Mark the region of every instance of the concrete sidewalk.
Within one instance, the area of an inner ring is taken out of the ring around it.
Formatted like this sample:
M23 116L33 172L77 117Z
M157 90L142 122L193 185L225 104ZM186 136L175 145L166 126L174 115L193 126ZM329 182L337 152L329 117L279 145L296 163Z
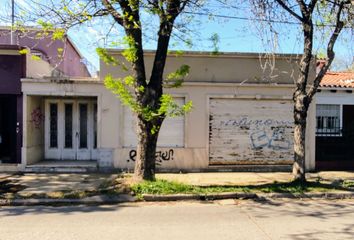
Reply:
M0 197L2 188L6 190L11 189L15 191L14 193L19 194L24 196L34 194L46 194L56 192L83 191L89 191L96 190L103 184L118 177L120 174L42 174L34 174L16 174L10 175L0 174ZM235 185L239 186L252 185L259 185L277 182L290 182L293 176L289 173L279 172L274 173L234 172L232 173L198 173L176 174L156 174L157 179L163 179L173 181L181 182L186 184L204 186L226 186ZM321 182L334 183L344 181L354 181L354 172L320 172L318 173L311 173L307 174L308 180L313 181L321 180Z
M46 173L36 174L31 173L29 174L15 174L9 175L2 174L0 178L0 197L1 195L1 188L8 189L8 192L25 196L35 194L45 194L57 192L82 191L92 191L98 189L100 185L104 183L114 179L118 177L118 174L55 174L51 173L45 174Z
M158 179L162 179L171 181L175 181L183 183L192 185L205 186L225 186L236 185L240 186L251 185L259 185L277 182L287 182L292 181L293 177L291 173L278 172L267 172L263 173L257 172L226 172L221 173L198 173L176 174L157 174L156 177ZM354 172L334 171L325 171L327 172L309 173L307 175L307 179L310 181L314 181L321 180L321 182L332 183L343 181L354 181Z
M122 175L116 174L26 174L0 175L0 206L21 205L65 205L82 204L91 205L112 204L124 202L133 202L137 200L128 193ZM157 179L162 179L181 182L187 184L203 186L238 186L270 184L276 182L288 182L292 180L292 175L289 173L267 173L239 172L237 173L199 173L177 174L156 174ZM239 199L290 198L306 198L337 199L354 198L354 191L330 191L328 192L318 192L302 194L301 195L289 193L252 193L234 192L228 193L213 193L205 195L195 194L180 194L164 195L146 194L142 197L147 201L163 201L219 199ZM309 181L318 181L325 183L336 185L340 185L344 182L354 183L354 172L320 172L318 173L309 173L307 177ZM108 192L104 190L115 189L118 185L118 191Z

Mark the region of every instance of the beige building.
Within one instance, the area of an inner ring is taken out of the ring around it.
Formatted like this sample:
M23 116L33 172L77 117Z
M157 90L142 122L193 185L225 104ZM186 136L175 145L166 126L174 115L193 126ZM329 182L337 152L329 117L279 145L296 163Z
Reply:
M172 94L178 103L193 101L193 110L185 116L165 120L160 133L156 158L160 169L168 171L191 171L249 169L278 170L289 169L293 161L293 141L292 94L294 87L294 80L298 75L296 63L299 57L295 55L264 56L259 54L223 53L215 56L205 52L186 52L183 56L169 55L166 66L166 73L174 71L182 64L187 64L192 68L182 88L164 90ZM123 77L127 73L115 67L101 63L100 79L72 79L30 78L22 79L23 104L24 114L22 161L22 169L45 159L81 161L88 160L97 161L99 168L115 168L132 170L134 165L136 142L134 114L120 103L117 97L104 87L103 80L108 73L116 77ZM307 133L307 166L310 170L315 168L315 107L309 110L309 119ZM151 68L151 64L154 56L152 52L145 55L148 72ZM110 54L120 59L121 50L109 50Z

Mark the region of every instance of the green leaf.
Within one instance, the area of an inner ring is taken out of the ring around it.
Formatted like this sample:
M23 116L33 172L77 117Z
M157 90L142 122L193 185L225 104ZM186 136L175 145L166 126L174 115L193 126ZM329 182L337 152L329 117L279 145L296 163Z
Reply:
M65 36L65 30L63 29L58 29L54 30L54 31L52 35L52 39L55 40L63 40Z
M31 59L37 61L42 59L38 56L36 55L35 55L31 55Z
M107 50L103 48L97 48L96 51L100 59L108 65L112 65L115 66L119 65L119 63L117 59L112 56L108 54Z
M135 99L135 97L132 92L128 87L130 86L126 85L125 81L129 82L132 77L126 77L125 80L120 79L114 79L111 75L107 75L105 78L104 83L105 87L110 90L115 94L118 96L122 103L122 104L127 106L133 111L139 113L141 112L141 108L140 106Z
M164 87L171 88L176 88L182 86L183 82L184 82L184 78L188 75L190 70L190 66L188 65L182 65L181 67L174 72L171 73L167 75L167 77L165 81Z
M216 33L215 33L208 39L212 42L212 46L213 50L211 54L214 55L218 55L219 51L219 47L218 47L220 40L220 38L218 34Z
M29 53L29 50L27 49L23 49L19 50L19 52L21 55L25 55Z

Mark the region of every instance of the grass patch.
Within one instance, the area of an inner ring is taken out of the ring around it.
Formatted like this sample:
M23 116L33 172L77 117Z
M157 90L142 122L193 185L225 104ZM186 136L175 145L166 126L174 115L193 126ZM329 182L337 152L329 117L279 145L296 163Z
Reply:
M154 181L144 181L140 183L131 186L132 191L141 199L143 194L156 194L160 195L177 194L198 194L203 195L208 194L228 192L249 193L285 193L300 194L308 192L322 192L345 191L353 191L354 189L351 189L343 185L337 186L332 184L328 184L322 183L318 181L312 182L308 182L304 185L302 185L298 182L288 182L280 183L276 182L268 184L258 185L236 186L195 186L182 183L158 179Z
M353 189L354 191L354 181L352 180L345 180L342 185L344 185L342 186L350 189Z
M195 191L197 187L181 183L164 180L157 180L153 181L144 181L140 183L136 184L135 184L131 187L135 194L166 194L187 193L191 193Z

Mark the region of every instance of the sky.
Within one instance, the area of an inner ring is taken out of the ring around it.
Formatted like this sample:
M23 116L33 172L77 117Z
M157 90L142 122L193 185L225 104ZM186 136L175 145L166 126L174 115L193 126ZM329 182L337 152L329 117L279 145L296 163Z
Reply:
M184 35L176 30L174 31L185 39L191 39L193 45L183 44L179 38L172 39L170 46L171 50L213 51L215 47L210 39L211 36L217 34L219 40L216 46L220 52L263 52L292 53L301 53L302 49L301 41L302 37L301 32L299 34L299 25L295 24L278 24L276 31L271 34L265 31L265 26L263 22L244 19L245 18L250 18L250 7L246 7L236 9L232 7L221 5L217 0L209 0L206 8L197 10L197 14L183 14L183 18L194 16L194 19L188 25L188 30ZM111 19L99 19L88 25L79 26L69 30L68 34L74 43L87 60L98 70L99 61L95 51L96 47L114 47L109 43L121 38L122 32L118 27L111 29L111 35L107 37L107 28L110 28ZM353 37L350 32L346 31L338 41L335 48L337 55L337 62L343 61L348 62L353 61L354 52ZM21 11L31 12L33 7L25 0L15 0L16 5L16 14L21 14ZM144 49L155 49L156 45L156 41L149 39L156 37L153 33L149 31L148 36L144 38ZM11 0L0 0L0 12L6 10L6 15L10 17L9 8ZM153 23L157 20L147 18L148 25L145 29L153 27ZM322 52L321 44L316 44L315 48L315 52ZM3 16L0 20L4 25L6 20ZM205 14L208 16L202 16L199 14ZM210 18L210 14L215 16ZM273 39L277 39L276 44Z

